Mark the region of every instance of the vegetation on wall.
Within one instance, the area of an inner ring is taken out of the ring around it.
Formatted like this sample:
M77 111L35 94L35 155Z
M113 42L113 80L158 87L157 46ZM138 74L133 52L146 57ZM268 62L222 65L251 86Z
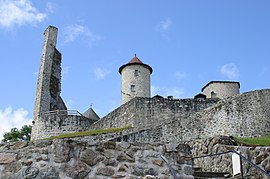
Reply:
M130 129L133 127L130 125L122 128L110 128L102 129L92 130L88 131L78 132L63 134L57 136L53 136L48 138L45 139L47 140L57 139L68 138L79 137L93 135L101 134L112 133L119 132L125 130Z
M246 138L242 138L234 137L235 141L239 144L241 145L254 146L270 146L270 136L265 136L267 137L262 137Z

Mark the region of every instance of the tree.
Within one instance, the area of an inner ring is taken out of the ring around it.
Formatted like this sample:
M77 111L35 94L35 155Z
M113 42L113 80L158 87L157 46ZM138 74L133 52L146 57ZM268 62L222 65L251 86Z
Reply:
M31 133L32 127L31 125L25 125L23 126L22 127L21 132L22 136L22 140L25 141L30 141L31 137Z
M4 139L2 139L2 142L6 142L21 141L29 141L31 137L31 132L32 126L30 125L25 125L23 126L22 126L21 130L19 130L16 128L12 128L10 132L7 132L3 135Z

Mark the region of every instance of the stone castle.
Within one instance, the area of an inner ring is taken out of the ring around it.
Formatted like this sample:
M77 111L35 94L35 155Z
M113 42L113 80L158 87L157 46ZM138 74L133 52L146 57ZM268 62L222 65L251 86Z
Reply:
M94 179L133 179L137 178L182 179L225 178L236 175L233 169L232 155L228 151L237 151L269 174L266 175L243 160L242 171L244 178L266 179L270 177L270 147L252 146L239 146L230 136L239 136L250 137L270 135L270 89L252 91L239 94L240 82L222 81L211 81L202 88L201 93L195 95L193 99L175 99L171 96L165 97L158 95L151 97L150 90L150 77L153 71L149 65L145 64L135 56L130 62L120 67L119 72L122 78L122 105L100 119L91 107L84 113L68 110L61 96L61 53L56 49L57 33L57 28L49 26L46 30L37 87L32 134L32 141L24 141L5 143L0 143L0 178L16 179L21 178L27 179L32 178L41 179L54 178L77 179L81 178ZM42 140L51 136L74 132L108 128L121 128L128 126L132 126L119 131L78 137ZM205 156L214 153L213 157ZM223 154L217 156L217 152Z
M157 95L151 98L150 89L150 77L153 71L149 65L145 64L135 55L129 63L123 65L119 68L119 72L122 78L122 86L121 90L122 98L122 105L102 118L97 115L91 107L82 114L76 111L72 111L68 110L60 95L61 91L61 53L56 49L57 33L57 28L49 25L44 34L44 41L37 87L32 134L32 140L42 139L61 134L95 129L110 128L118 128L132 125L132 129L127 130L120 136L114 136L119 140L123 140L131 142L162 142L175 141L179 142L202 138L212 137L218 135L228 135L249 137L270 135L270 90L257 90L240 94L240 83L231 81L211 81L202 88L201 93L195 95L193 99L174 99L173 96L164 97Z

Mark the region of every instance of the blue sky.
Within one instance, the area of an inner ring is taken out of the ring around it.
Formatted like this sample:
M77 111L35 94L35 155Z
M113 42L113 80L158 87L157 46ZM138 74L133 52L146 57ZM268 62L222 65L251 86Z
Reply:
M159 94L165 96L172 95L176 98L189 98L199 93L202 87L210 81L215 80L222 80L239 81L241 85L241 92L269 88L270 64L270 0L185 0L173 0L169 1L153 0L109 0L73 1L69 0L47 1L21 0L0 0L0 79L1 83L0 104L0 135L14 127L20 128L24 124L30 124L32 120L37 80L43 43L43 33L49 24L58 27L58 37L57 48L62 54L62 96L69 109L75 109L84 112L92 104L94 109L101 117L119 106L121 101L120 91L121 79L117 68L130 61L136 52L138 58L154 69L151 79L152 95Z

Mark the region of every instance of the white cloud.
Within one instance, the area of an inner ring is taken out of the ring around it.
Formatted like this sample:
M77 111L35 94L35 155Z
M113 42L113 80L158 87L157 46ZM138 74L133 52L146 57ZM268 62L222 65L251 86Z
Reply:
M55 8L55 4L51 3L52 2L47 2L46 5L46 12L50 13L54 13Z
M65 44L68 43L76 41L78 39L79 39L83 40L87 42L90 48L92 46L93 42L101 40L102 38L101 36L94 34L93 34L87 26L77 25L79 24L74 24L69 26L68 26L64 28L64 40L63 40Z
M174 75L175 75L175 77L179 80L185 79L187 76L186 72L182 71L176 71Z
M220 73L225 76L229 79L231 80L235 80L239 78L240 72L236 65L232 63L227 64L223 65L220 69Z
M159 22L158 27L157 25L157 30L163 32L169 30L170 26L171 28L172 22L170 18L167 18L166 20Z
M10 28L16 25L22 25L27 24L34 25L39 22L41 22L46 18L47 14L39 12L32 4L30 0L0 0L0 26L7 28Z
M30 125L32 121L32 119L28 118L28 111L22 108L16 109L18 110L14 110L10 107L8 107L3 110L0 109L0 139L2 139L5 132L10 132L11 128L15 128L15 127L20 130L23 125Z
M106 69L104 69L97 67L99 68L94 69L94 72L96 79L99 79L97 80L105 78L109 73L110 75L110 71Z
M162 97L173 96L175 98L183 98L185 93L185 90L182 88L177 87L167 88L156 86L151 86L151 92L152 96L154 96L158 94L159 95L164 96Z

